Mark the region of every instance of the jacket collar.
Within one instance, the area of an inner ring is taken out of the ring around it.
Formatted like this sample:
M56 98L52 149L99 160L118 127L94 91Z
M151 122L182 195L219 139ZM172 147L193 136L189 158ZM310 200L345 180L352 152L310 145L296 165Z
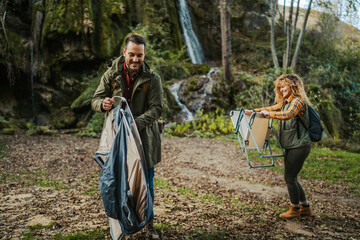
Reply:
M117 71L121 71L121 73L124 69L124 66L125 58L123 55L115 59L112 63L112 68ZM150 73L150 68L146 62L144 61L142 65L141 64L142 72L146 73Z
M294 96L292 93L285 101L287 103L291 102L293 100Z

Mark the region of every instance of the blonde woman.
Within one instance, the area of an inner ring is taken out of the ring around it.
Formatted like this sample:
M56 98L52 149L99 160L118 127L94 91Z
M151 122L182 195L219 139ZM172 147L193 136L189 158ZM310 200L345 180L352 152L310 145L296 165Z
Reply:
M307 126L309 123L308 108L307 106L311 104L305 92L302 80L295 74L283 74L275 80L275 97L276 105L269 107L260 108L252 110L245 110L245 115L250 115L254 112L260 112L265 116L279 120L279 136L280 142L285 151L284 166L285 164L285 172L284 176L291 202L289 210L281 214L280 217L289 218L303 216L311 216L312 214L309 204L306 199L305 193L301 185L298 181L297 177L302 167L305 160L310 153L311 145L311 140L306 130L300 122L300 117Z

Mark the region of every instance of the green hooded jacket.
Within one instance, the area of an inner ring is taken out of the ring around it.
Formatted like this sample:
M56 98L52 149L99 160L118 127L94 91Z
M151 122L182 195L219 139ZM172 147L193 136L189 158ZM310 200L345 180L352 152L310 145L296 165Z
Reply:
M135 82L131 97L130 108L138 127L145 154L148 169L152 168L153 166L161 161L161 141L159 128L157 122L163 110L163 91L161 82L161 78L158 74L151 70L149 66L144 62L141 67L142 69ZM105 72L100 81L100 83L93 96L91 104L93 111L102 112L101 104L105 97L122 96L124 87L123 78L124 64L125 58L122 56L114 60L111 67ZM113 106L114 108L120 103L116 100Z

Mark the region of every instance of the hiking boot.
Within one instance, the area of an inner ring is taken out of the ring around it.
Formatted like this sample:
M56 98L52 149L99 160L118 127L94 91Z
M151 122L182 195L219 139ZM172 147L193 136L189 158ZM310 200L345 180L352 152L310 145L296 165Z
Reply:
M300 205L300 215L303 216L312 216L312 212L310 206L308 205L309 206Z
M149 238L149 239L154 240L160 240L159 234L156 231L153 225L153 220L154 219L150 220L146 226L146 231Z
M297 207L293 205L290 205L290 206L289 210L281 214L280 213L280 217L284 218L288 218L299 217L300 215L300 207Z

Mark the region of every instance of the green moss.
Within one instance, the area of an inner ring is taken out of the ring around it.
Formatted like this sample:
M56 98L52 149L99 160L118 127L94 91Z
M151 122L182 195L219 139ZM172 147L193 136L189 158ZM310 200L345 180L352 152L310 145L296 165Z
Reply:
M62 129L74 127L76 122L76 117L73 111L68 107L61 107L63 108L54 111L51 116L51 126L56 129Z
M87 80L84 81L83 84L88 86L86 88L81 94L81 95L76 98L71 105L71 108L74 109L81 109L85 107L89 108L91 103L91 100L96 89L99 83L101 76L99 75L97 75L91 79Z
M1 130L1 133L5 135L14 135L15 133L15 129L11 128L5 128Z
M197 88L198 78L196 76L192 76L194 77L191 77L187 80L186 85L188 86L188 90L189 92L198 90Z
M210 69L210 66L206 64L197 64L185 63L185 67L189 75L204 75L208 73Z
M327 133L331 136L336 140L338 140L340 136L341 128L343 121L341 111L335 106L334 101L331 95L326 92L328 90L324 90L321 85L315 84L308 84L306 88L310 100L315 107L318 111L321 117L321 119L326 129Z

